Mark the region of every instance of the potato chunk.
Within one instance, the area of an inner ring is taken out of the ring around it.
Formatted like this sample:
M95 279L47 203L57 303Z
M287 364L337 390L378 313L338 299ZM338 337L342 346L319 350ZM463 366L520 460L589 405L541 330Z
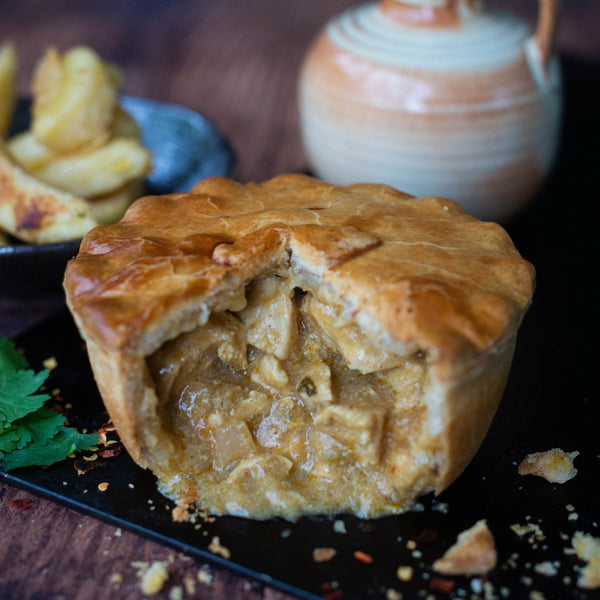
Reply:
M377 408L373 409L339 405L330 405L315 416L314 424L316 428L334 438L353 452L360 464L364 467L377 465L380 461L385 417L385 411Z
M33 130L37 139L50 148L59 153L73 152L92 145L100 145L106 141L110 135L113 118L118 99L119 88L121 83L114 68L106 63L92 50L86 47L74 47L61 56L56 50L50 49L43 58L34 76Z
M149 173L151 166L151 154L135 138L112 138L103 145L90 151L66 155L55 155L39 144L31 132L26 132L11 144L11 152L39 180L80 197L89 198L109 193L120 188L130 181L140 180Z
M224 468L233 462L249 456L253 453L255 446L252 435L245 422L242 421L229 423L224 426L217 429L213 432L214 440L215 466L218 468Z
M0 137L4 137L9 131L14 109L16 102L16 80L17 58L15 49L13 43L5 43L0 48Z

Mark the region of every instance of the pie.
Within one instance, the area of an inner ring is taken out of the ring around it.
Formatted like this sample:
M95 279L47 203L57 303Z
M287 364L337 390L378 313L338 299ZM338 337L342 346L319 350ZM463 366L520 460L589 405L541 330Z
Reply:
M96 227L83 239L78 256L69 263L64 280L68 304L86 345L99 390L123 442L135 462L155 473L160 490L180 507L196 506L213 513L264 519L277 516L293 520L304 514L352 513L367 518L406 511L421 494L445 489L464 470L481 444L500 401L511 366L517 331L533 295L534 268L519 255L507 233L498 225L473 219L451 200L436 197L416 198L379 184L336 186L302 175L282 175L260 184L242 184L222 177L204 179L187 194L150 196L137 200L118 224Z

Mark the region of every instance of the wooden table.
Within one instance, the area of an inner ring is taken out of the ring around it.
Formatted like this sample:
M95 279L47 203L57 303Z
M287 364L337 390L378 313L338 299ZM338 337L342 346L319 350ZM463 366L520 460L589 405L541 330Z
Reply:
M184 104L208 116L230 141L237 155L237 176L241 181L262 180L279 173L305 170L306 164L299 137L295 102L297 72L311 39L330 16L357 2L338 0L323 2L256 0L252 2L195 0L134 0L119 2L19 0L0 4L0 42L11 38L16 45L20 60L19 85L21 93L27 95L32 68L46 47L54 45L61 49L84 43L124 68L127 93ZM286 594L183 555L170 549L0 482L0 598L112 598L143 598L134 563L169 561L170 579L159 597L166 598L182 590L184 598L290 599ZM578 0L565 4L558 42L561 52L588 60L600 61L600 38L594 35L600 12L597 0ZM15 336L59 309L61 301L0 301L0 335ZM490 3L514 7L533 18L538 3L507 0ZM22 498L32 499L28 510L18 510L15 505ZM199 580L198 572L211 575Z

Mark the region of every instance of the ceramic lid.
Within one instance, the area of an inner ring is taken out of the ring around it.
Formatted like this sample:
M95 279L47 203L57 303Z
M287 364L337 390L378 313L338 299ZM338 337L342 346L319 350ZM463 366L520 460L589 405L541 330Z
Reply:
M331 21L327 27L327 35L336 46L362 58L381 64L401 68L439 71L496 68L518 60L532 36L532 27L520 17L508 13L488 11L470 2L448 3L443 0L388 0L382 2L363 5L351 9ZM412 19L410 15L439 15L442 10L440 20Z

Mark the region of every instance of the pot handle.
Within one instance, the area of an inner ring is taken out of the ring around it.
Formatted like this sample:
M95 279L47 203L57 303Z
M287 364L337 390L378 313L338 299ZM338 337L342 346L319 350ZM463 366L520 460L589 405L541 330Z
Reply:
M549 61L553 51L556 34L558 15L558 11L557 0L539 0L539 12L537 26L534 39L539 53L539 58L544 69L548 66Z
M525 52L531 73L541 93L548 92L555 88L558 82L556 71L552 67L552 57L555 41L558 17L558 0L539 0L539 12L536 30L525 46Z

